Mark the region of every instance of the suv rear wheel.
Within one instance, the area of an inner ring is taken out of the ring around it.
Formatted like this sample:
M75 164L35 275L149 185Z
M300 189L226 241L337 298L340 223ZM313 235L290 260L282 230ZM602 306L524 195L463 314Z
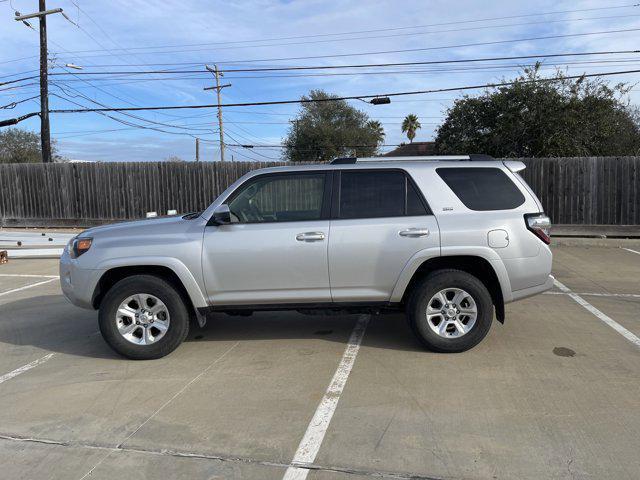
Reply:
M99 314L99 326L105 340L114 351L130 359L155 359L167 355L180 345L187 335L189 328L189 313L181 295L173 286L161 278L150 275L136 275L124 279L115 284L107 293L101 303Z
M430 274L416 285L407 304L407 315L411 328L425 346L432 351L447 353L462 352L475 346L488 334L493 318L493 304L488 290L480 280L467 272L456 270L440 270Z

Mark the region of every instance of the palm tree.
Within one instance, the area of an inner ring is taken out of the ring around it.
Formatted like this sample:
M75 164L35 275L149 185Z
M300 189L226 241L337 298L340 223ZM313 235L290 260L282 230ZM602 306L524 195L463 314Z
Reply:
M417 130L421 128L421 125L418 118L415 114L408 114L403 121L402 126L402 132L407 134L407 136L411 144L415 136Z
M383 143L386 135L384 129L382 125L378 120L372 120L367 123L368 128L371 130L374 139L377 145Z

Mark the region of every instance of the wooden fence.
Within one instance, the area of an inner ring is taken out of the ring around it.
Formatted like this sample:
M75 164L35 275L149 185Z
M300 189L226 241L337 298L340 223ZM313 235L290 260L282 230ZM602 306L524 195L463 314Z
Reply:
M282 163L211 162L155 162L151 163L77 163L55 164L0 164L0 226L88 226L123 220L144 218L146 212L154 211L164 215L169 210L184 212L203 210L231 183L248 171L267 166L282 165ZM523 176L542 201L545 210L556 224L586 225L640 225L640 157L598 157L594 158L557 158L521 159L528 165Z

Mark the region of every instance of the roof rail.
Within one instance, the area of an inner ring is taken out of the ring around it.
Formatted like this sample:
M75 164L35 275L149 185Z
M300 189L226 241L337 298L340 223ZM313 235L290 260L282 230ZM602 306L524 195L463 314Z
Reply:
M470 154L468 155L453 155L431 156L414 156L392 157L368 157L364 158L350 157L337 158L330 162L332 164L353 164L363 162L388 162L411 161L491 161L496 159L490 155L480 154Z
M346 157L334 158L330 163L333 165L346 165L365 162L408 162L423 161L432 162L452 160L456 160L476 162L495 160L491 155L486 155L479 153L473 153L468 155L434 155L426 156L404 157L366 157L362 158L352 157Z
M470 154L469 156L469 160L474 161L489 161L496 160L493 156L484 154Z

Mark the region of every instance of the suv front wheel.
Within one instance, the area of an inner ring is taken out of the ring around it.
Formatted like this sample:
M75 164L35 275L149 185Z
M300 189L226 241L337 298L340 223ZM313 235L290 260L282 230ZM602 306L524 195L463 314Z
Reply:
M493 303L488 290L480 280L467 272L456 270L441 270L429 274L416 285L407 304L407 314L410 326L421 341L429 350L446 353L462 352L476 346L488 333L493 319Z
M111 348L127 358L144 360L160 358L168 354L178 347L187 336L189 328L189 313L179 292L169 283L158 277L150 275L135 275L119 281L108 291L101 303L99 313L99 325L102 335Z

